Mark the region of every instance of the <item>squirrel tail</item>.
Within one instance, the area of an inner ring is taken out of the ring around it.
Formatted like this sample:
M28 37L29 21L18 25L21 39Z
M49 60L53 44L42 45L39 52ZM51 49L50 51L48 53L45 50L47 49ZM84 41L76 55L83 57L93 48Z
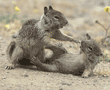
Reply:
M7 49L7 54L8 58L12 59L11 58L12 54L14 49L15 49L16 45L16 42L14 41L12 41L9 45Z

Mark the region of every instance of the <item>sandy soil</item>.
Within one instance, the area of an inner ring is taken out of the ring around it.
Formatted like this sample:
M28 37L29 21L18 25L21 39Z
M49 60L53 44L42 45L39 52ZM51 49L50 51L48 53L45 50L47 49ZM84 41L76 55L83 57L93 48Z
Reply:
M4 37L4 35L1 35L0 42L0 51L1 49L0 56L0 90L94 90L109 90L110 88L110 77L103 77L103 75L95 75L91 77L87 78L83 78L80 76L75 76L71 74L65 74L49 72L38 71L35 66L24 66L16 68L12 70L5 70L5 68L8 63L8 59L6 57L6 53L5 53L7 46L11 40L10 36ZM72 50L71 48L70 52ZM97 72L99 72L98 70Z

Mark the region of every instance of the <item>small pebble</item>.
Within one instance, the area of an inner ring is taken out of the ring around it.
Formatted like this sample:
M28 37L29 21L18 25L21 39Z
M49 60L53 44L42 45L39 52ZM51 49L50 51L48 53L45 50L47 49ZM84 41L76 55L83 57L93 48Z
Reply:
M67 83L68 86L71 86L73 84Z
M64 82L62 82L62 85L66 85L66 83Z
M47 83L46 86L50 86L51 85Z
M103 77L109 77L109 75L103 75Z
M2 40L2 37L0 37L0 40Z
M22 76L27 77L29 76L25 74L25 75Z
M50 88L47 88L47 90L50 90Z
M29 75L28 76L27 71L23 71L25 72L21 75L24 77L28 77Z
M63 87L61 86L60 85L59 90L63 90Z
M5 55L3 52L1 55Z
M2 79L6 79L6 77L2 77Z

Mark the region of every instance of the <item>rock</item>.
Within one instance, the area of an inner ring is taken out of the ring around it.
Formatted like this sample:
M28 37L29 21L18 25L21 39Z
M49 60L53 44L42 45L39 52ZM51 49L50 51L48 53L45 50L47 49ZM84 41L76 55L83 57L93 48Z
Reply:
M28 77L29 76L25 74L24 77Z
M6 77L2 77L2 79L6 79Z
M63 90L63 87L61 86L60 85L59 90Z
M2 37L0 37L0 40L2 40Z
M20 76L27 77L29 77L29 74L28 76L27 71L23 71L25 72Z
M62 82L62 85L66 85L71 86L73 84L69 83Z
M69 86L73 85L71 83L67 83L68 87Z

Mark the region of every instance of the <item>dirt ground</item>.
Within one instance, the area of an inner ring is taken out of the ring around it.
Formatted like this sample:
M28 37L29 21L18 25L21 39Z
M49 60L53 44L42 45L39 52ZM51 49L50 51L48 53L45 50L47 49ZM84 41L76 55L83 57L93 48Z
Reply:
M1 45L0 48L1 52L0 53L0 90L110 90L110 78L108 75L107 77L102 75L95 75L91 77L87 78L82 78L81 76L77 76L70 74L65 74L49 72L38 71L35 66L29 66L19 67L15 69L11 70L5 70L5 66L7 65L8 61L6 57L5 51L6 51L7 46L11 39L9 37L5 37L1 36L2 38L0 40Z
M105 6L110 5L110 1L108 0L57 0L26 0L28 1L22 0L15 0L13 1L17 2L17 6L22 10L18 13L19 19L13 21L9 23L10 27L9 29L5 29L5 20L1 21L0 22L0 90L110 90L110 62L101 62L95 67L94 72L94 76L92 76L88 78L82 78L81 76L77 76L70 74L65 74L49 72L38 71L35 66L23 66L16 68L12 70L6 70L5 68L8 63L8 60L6 56L6 49L11 40L11 35L16 32L20 29L22 24L21 22L22 20L26 20L32 18L40 18L43 12L43 7L45 6L52 5L55 9L60 11L63 12L70 24L62 29L61 29L64 33L74 38L81 39L85 33L89 33L97 42L102 38L104 37L105 33L104 29L102 27L95 23L96 20L98 20L106 27L108 27L110 20L110 16L103 10ZM0 0L0 13L0 21L2 14L7 15L8 13L13 14L13 4L12 0ZM65 47L69 53L79 53L79 45L68 42L65 42ZM108 47L101 47L102 50L104 54L108 54L108 58L110 61L110 48Z

